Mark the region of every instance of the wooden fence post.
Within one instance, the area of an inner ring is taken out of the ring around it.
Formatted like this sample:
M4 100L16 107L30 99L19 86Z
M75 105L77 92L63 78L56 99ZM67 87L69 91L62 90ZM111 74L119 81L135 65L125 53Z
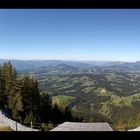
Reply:
M31 128L33 132L33 125L31 120Z
M16 132L17 130L17 121L16 123Z

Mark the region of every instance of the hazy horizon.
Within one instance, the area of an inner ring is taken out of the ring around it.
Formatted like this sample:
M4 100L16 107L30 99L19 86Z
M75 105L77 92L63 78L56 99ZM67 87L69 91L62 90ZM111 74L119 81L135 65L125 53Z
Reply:
M36 60L46 60L81 61L111 61L134 62L140 60L140 40L139 42L140 30L139 26L140 24L140 9L0 9L0 57L4 59Z
M10 59L4 58L0 58L0 60L10 60L8 61L13 60L26 61L68 61L81 62L81 61L84 62L84 61L87 62L91 62L89 61L93 62L91 61L104 62L136 62L140 61L140 60L134 61L128 61L114 60L79 60L81 59L77 60L70 60L64 59L66 60L58 59L25 59L11 58Z

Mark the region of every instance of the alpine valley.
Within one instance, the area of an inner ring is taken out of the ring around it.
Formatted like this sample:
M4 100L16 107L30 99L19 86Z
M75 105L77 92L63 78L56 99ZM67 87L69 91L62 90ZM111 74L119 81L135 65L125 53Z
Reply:
M69 106L73 115L79 117L83 118L83 122L107 122L116 130L126 130L130 129L135 128L140 125L140 62L130 62L108 61L70 61L48 60L10 60L11 64L16 68L18 75L29 75L34 77L38 81L40 93L47 92L52 99L52 102L60 107ZM0 59L0 65L9 60Z

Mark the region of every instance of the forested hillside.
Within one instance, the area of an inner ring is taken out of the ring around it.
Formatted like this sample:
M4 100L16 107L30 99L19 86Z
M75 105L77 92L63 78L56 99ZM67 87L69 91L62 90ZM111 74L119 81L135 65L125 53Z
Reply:
M55 103L62 107L64 104L70 107L74 116L83 117L84 121L89 122L106 121L110 123L115 130L125 130L129 129L134 128L140 125L139 117L140 113L140 102L139 104L140 98L140 62L132 63L120 63L122 62L107 63L104 65L89 65L84 67L80 65L75 66L70 64L71 63L67 64L63 63L53 66L45 68L45 66L42 70L38 69L31 71L29 70L21 74L26 74L35 76L38 80L39 84L39 89L41 92L46 91L50 96Z
M139 121L140 113L140 62L132 63L121 63L117 62L111 63L107 63L104 65L97 66L89 64L79 63L74 63L70 62L66 64L61 62L54 61L55 63L51 64L52 61L48 61L49 65L45 65L40 67L33 70L27 68L24 72L24 70L21 71L18 69L17 73L10 63L6 63L1 66L0 95L0 100L1 106L8 111L12 118L17 120L23 123L28 123L32 120L36 122L42 123L43 127L50 122L54 125L68 120L72 121L99 122L106 121L116 130L127 130L133 128L135 128L140 125L140 119ZM34 79L35 77L37 81Z
M71 97L68 103L72 110L74 114L78 116L82 116L86 122L107 121L112 125L114 129L119 130L125 130L133 128L140 125L139 119L140 111L140 81L139 83L140 75L137 73L130 73L106 72L97 74L71 74L61 75L46 75L39 77L37 76L38 80L40 84L40 89L44 91L47 90L51 97L55 96L55 98L59 98L63 96Z

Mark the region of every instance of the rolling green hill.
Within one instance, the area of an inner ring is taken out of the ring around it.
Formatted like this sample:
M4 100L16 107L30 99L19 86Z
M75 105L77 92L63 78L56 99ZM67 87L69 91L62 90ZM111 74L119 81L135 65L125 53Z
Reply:
M132 73L116 72L112 71L112 72L105 71L98 74L74 74L52 75L42 75L41 77L37 76L40 84L40 90L46 90L54 98L58 96L58 95L69 96L75 97L68 104L71 108L73 113L78 116L82 116L86 122L107 121L111 124L114 129L119 130L124 130L134 128L140 124L139 119L138 121L140 109L140 75L137 73ZM65 101L62 101L62 105L63 103ZM61 100L58 101L61 102Z
M140 86L139 81L140 75L132 73L119 73L111 72L105 73L98 74L77 74L55 75L46 75L39 77L40 89L49 92L53 99L58 100L61 107L64 102L67 102L68 98L61 98L61 96L68 97L76 97L69 101L68 105L71 107L73 114L78 116L82 116L86 122L104 121L108 121L116 130L123 130L127 129L134 128L140 124L138 120L140 109Z
M59 96L53 96L52 99L52 103L53 105L57 104L59 107L64 108L69 105L70 102L74 99L76 98L72 96L61 95L57 95Z
M26 70L18 71L18 75L25 74L32 75L38 80L39 84L39 90L42 92L47 91L53 100L53 104L58 104L62 108L68 105L71 108L73 115L83 118L85 122L108 121L112 127L116 130L125 130L129 129L134 128L140 125L140 66L140 62L132 63L108 63L104 65L93 65L90 61L90 64L86 63L76 63L70 62L54 61L50 62L45 60L42 65L38 63L31 69L27 68L25 63ZM32 62L27 64L34 64Z

